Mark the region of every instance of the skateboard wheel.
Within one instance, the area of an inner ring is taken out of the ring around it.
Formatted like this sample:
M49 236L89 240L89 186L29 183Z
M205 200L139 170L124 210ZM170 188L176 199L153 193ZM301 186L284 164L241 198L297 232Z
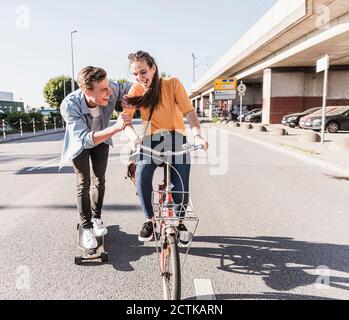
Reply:
M105 253L101 253L101 261L104 262L108 262L109 258L109 257L108 253L104 252Z
M91 256L96 254L97 253L97 249L89 249L88 252L89 255Z
M82 258L80 257L75 257L75 265L82 265Z

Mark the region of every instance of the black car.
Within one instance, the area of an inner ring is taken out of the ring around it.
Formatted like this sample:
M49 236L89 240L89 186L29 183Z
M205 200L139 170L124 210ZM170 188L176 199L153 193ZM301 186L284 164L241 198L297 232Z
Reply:
M344 131L349 131L349 106L342 106L344 107L339 107L334 110L330 112L326 115L325 127L328 133L336 133L341 130ZM316 131L321 130L322 126L322 116L315 116L317 117L312 117L307 120L305 124L304 129L312 129Z
M320 108L321 107L317 107L306 110L300 113L296 113L285 116L282 121L282 124L288 126L292 128L299 126L299 122L302 117L306 116L315 112L319 110Z
M245 122L261 123L260 122L262 121L262 111L258 111L258 112L253 113L246 116L245 118Z
M254 109L244 114L241 114L243 115L237 117L237 119L239 122L241 117L242 118L241 121L244 122L246 117L247 116L261 111L263 109L259 108L255 108L257 109Z

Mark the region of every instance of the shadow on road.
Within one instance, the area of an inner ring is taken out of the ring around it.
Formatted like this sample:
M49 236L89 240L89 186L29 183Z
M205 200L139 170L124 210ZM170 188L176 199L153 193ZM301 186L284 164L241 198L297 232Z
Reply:
M138 235L132 234L128 234L122 231L119 226L116 225L108 227L108 233L105 239L105 248L109 255L109 264L113 265L114 268L119 271L130 272L134 270L131 264L131 262L137 261L146 256L154 255L156 252L155 246L146 246L141 242L138 241ZM150 267L155 267L153 266L147 266Z
M65 132L56 132L58 133L47 134L49 135L38 136L34 136L28 137L24 139L17 140L11 141L6 142L6 144L21 144L32 143L49 142L62 141L64 137ZM20 136L16 137L14 138L20 138L18 137Z
M234 237L204 237L200 236L195 238L195 242L218 244L220 248L201 248L195 247L195 243L189 254L191 255L217 259L220 265L218 269L224 271L244 275L249 275L260 276L268 287L277 291L288 291L300 287L316 284L316 283L339 289L349 290L349 246L343 245L314 243L302 241L297 241L291 238L267 237L246 238ZM348 273L348 277L342 274L339 277L338 273Z
M26 167L16 172L16 175L30 175L49 174L74 174L74 170L73 167L63 167L59 172L59 167L57 166L53 167L46 167L40 168Z
M48 211L51 210L60 210L65 212L65 211L69 210L73 211L77 211L77 209L76 205L70 204L72 205L33 205L27 204L29 205L16 205L0 206L0 209L16 210L29 209L43 209L43 208ZM141 210L141 207L137 205L117 204L113 205L112 204L108 205L104 205L103 207L103 211L106 212L112 212L119 213L123 211L136 211Z
M259 294L221 294L215 295L216 300L220 301L225 300L295 300L338 300L319 296L304 295L292 294L281 292L264 292ZM189 297L184 300L196 300L196 297Z
M38 161L42 162L47 161L60 156L60 154L54 154L42 155L36 154L20 155L14 154L16 155L9 155L7 154L6 156L0 155L0 161L2 164L9 163L19 160L23 160Z

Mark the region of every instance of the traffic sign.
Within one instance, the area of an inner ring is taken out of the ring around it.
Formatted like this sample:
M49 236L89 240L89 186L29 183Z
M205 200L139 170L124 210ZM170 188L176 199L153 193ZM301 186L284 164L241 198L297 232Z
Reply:
M241 83L238 87L238 91L240 96L242 95L246 95L245 94L247 90L247 86L245 84Z
M215 82L215 91L230 90L236 90L237 88L237 80L235 79L216 79Z
M328 69L329 67L329 55L327 55L322 58L318 60L317 61L317 68L316 72L319 73L324 71Z
M215 100L235 100L236 98L237 80L235 79L216 79L215 82L215 90L214 92L215 96Z

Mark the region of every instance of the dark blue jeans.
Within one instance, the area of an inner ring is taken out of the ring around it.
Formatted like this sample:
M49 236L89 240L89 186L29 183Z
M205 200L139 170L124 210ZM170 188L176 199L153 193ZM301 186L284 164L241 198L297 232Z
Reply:
M136 174L136 179L137 191L144 214L149 219L154 217L154 213L152 204L153 178L155 170L162 164L165 159L157 156L151 157L149 153L145 151L141 151L146 154L141 154L138 160ZM187 207L189 200L189 181L191 164L190 163L190 154L185 154L187 155L173 157L170 159L175 170L171 169L171 182L173 186L173 199L175 203L175 211L178 216L184 217L185 213L183 209ZM180 151L186 142L186 137L177 133L171 132L144 138L144 145L160 152L167 151Z

